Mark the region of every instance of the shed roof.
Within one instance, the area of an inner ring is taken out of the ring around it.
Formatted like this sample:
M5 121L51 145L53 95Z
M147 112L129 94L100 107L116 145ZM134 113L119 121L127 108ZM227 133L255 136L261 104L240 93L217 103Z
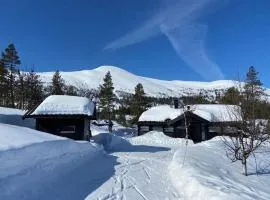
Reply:
M195 105L190 105L190 109L189 112L191 112L196 115L210 122L230 122L241 121L240 108L241 107L233 105L211 104L197 104ZM173 108L168 105L161 105L163 106L159 106L153 107L146 111L140 116L139 121L158 122L163 122L167 120L173 120L177 118L182 116L184 114L184 110L187 111L187 105L185 108L177 109Z
M28 113L26 117L42 116L53 115L78 115L89 116L93 116L95 111L95 106L93 102L87 98L85 97L72 96L64 95L52 95L48 97L37 107L37 108Z
M139 121L163 122L167 120L172 120L177 117L183 114L183 110L181 109L177 109L173 108L168 105L161 105L159 106L153 107L149 109L142 113L142 114L139 119Z

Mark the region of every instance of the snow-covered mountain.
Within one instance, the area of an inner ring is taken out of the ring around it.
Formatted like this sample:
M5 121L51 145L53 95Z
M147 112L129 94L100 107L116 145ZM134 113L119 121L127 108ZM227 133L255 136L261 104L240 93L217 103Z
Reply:
M134 93L134 88L138 83L142 84L147 95L156 97L179 96L185 96L197 94L201 91L209 95L209 96L214 95L215 97L215 91L224 90L235 85L235 81L229 80L222 80L210 82L186 81L175 80L171 81L160 80L146 77L138 76L120 68L112 66L102 66L95 69L89 70L76 71L68 72L61 72L62 77L63 77L67 84L72 85L79 88L81 87L97 89L100 84L102 84L105 74L109 71L111 73L115 89L115 92L121 92ZM51 82L52 77L55 72L44 72L39 74L42 80L45 84Z

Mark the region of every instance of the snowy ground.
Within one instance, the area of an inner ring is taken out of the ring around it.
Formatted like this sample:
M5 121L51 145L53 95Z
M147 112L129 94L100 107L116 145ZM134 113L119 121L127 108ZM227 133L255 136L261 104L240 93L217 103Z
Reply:
M249 177L244 177L240 172L241 167L239 163L230 163L225 156L223 144L218 137L209 141L194 145L190 140L186 150L185 145L185 140L170 138L159 132L151 132L145 135L137 137L131 137L135 132L130 129L126 129L118 125L114 129L114 134L108 134L105 127L92 126L93 142L78 142L36 131L32 129L21 127L25 122L19 122L20 127L3 123L3 113L0 124L0 199L58 199L117 200L141 200L207 199L270 199L270 169L269 146L265 146L267 153L257 153L257 161L260 174L256 174L254 161L251 159L249 163ZM119 137L118 135L127 137Z

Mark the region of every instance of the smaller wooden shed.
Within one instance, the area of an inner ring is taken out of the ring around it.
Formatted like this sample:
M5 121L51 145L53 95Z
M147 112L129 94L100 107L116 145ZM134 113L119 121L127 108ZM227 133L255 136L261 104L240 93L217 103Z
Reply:
M90 124L90 120L96 119L96 110L95 103L88 99L89 98L82 97L63 95L51 95L45 99L42 103L33 109L27 112L23 117L23 119L28 118L32 118L36 119L36 128L37 130L69 138L76 140L87 140L91 137Z

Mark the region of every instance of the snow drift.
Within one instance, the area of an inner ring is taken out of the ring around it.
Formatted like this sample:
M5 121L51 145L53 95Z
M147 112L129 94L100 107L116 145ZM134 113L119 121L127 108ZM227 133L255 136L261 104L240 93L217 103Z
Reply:
M255 171L255 165L254 161L251 157L248 165L250 175L247 177L241 174L241 163L232 163L226 158L223 143L219 137L211 139L212 140L188 147L184 165L183 164L184 155L185 155L184 149L176 150L169 168L172 180L181 195L186 199L192 200L193 199L205 199L209 200L222 199L226 200L229 199L237 200L248 199L258 199L265 200L270 199L269 188L264 186L270 184L269 175L260 173L256 176ZM268 153L264 154L261 153L257 155L257 161L261 167L265 168L269 163L269 159L267 159Z
M27 128L0 123L0 181L0 199L71 199L83 199L93 190L105 181L113 172L113 166L115 163L115 159L111 158L105 161L103 157L105 156L102 149L98 145L86 142L77 142ZM90 171L97 174L102 174L95 167L97 161L100 161L100 165L106 165L111 168L110 173L101 177L97 181L95 176L91 175ZM73 186L75 185L80 185L79 188Z
M0 107L0 123L10 124L12 125L16 125L24 127L34 128L35 126L35 120L33 119L27 119L23 120L22 117L25 113L25 111L17 109L2 107Z

